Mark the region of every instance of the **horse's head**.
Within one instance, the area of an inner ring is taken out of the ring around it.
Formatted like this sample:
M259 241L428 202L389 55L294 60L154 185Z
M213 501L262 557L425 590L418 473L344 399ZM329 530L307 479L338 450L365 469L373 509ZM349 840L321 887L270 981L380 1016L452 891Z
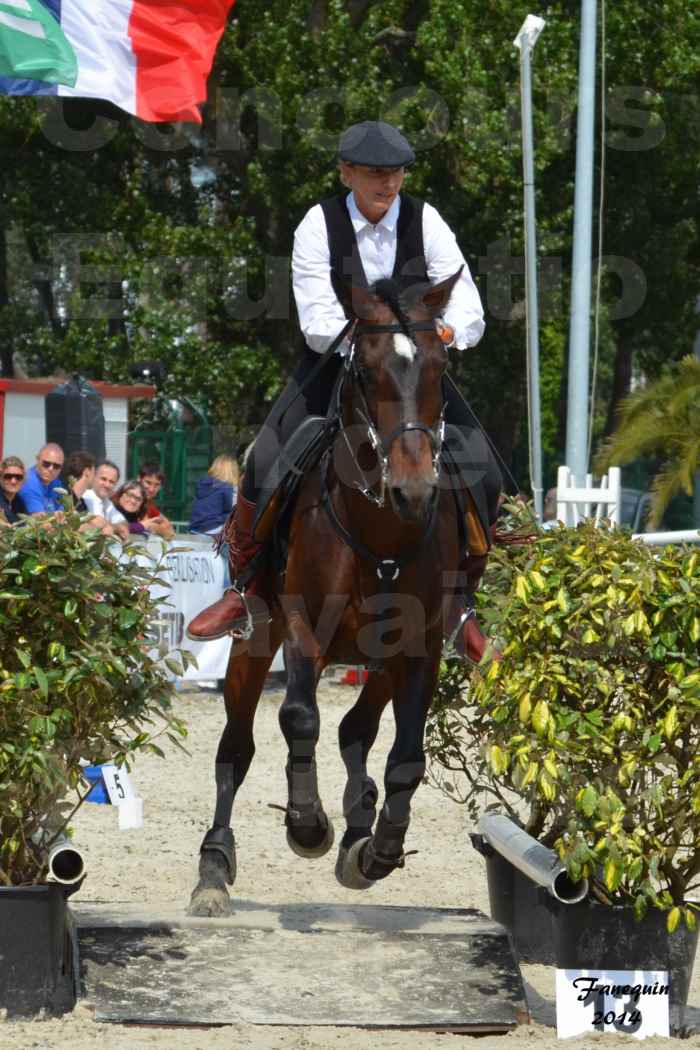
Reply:
M382 280L368 290L357 288L336 289L348 313L357 319L350 367L353 380L347 387L345 405L351 421L365 428L380 464L382 493L387 487L395 510L404 520L420 523L426 520L437 494L439 454L443 435L443 405L442 378L447 362L447 352L436 330L435 319L444 310L461 270L434 286L419 284L402 291L393 280Z

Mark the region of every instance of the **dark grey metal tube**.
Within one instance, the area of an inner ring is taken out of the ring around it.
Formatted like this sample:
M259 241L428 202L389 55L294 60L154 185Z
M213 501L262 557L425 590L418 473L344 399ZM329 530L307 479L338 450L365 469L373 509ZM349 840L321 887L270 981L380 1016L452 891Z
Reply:
M568 876L564 865L556 854L533 838L504 815L488 813L480 817L479 832L491 847L531 880L545 888L558 901L565 904L573 904L582 900L588 895L588 881L585 877L575 883Z

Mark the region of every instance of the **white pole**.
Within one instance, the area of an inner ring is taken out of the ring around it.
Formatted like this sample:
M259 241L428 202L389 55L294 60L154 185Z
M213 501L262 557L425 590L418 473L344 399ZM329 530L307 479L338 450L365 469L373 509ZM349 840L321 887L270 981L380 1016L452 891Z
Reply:
M531 54L545 23L544 19L528 14L513 44L520 50L524 204L526 298L526 316L531 462L531 482L537 519L541 522L543 517L543 500L540 391L539 376L539 329L537 283L536 218L534 184L534 138L532 113Z
M591 288L591 268L595 104L596 27L597 0L581 0L581 31L578 88L578 105L572 270L566 451L566 463L573 472L576 484L582 484L588 469L589 359Z

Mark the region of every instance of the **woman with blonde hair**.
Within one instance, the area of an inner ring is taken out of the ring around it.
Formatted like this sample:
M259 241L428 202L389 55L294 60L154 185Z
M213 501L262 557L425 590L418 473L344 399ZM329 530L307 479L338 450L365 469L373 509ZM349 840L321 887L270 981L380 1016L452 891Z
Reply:
M206 475L198 481L192 508L189 529L193 532L214 535L221 531L236 501L240 476L237 461L231 455L221 454L214 459Z

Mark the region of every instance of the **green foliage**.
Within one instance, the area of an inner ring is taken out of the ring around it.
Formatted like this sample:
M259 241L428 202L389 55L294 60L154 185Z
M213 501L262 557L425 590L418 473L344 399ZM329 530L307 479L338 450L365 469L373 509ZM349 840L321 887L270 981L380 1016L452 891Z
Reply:
M489 799L525 822L530 833L557 849L574 880L586 873L603 902L634 904L640 914L649 904L663 908L680 907L700 874L700 551L679 547L653 549L618 530L587 524L572 530L562 527L542 534L528 549L496 553L494 570L483 601L494 606L504 659L470 678L462 666L445 666L427 736L436 778L450 795L467 804L474 817Z
M507 460L523 440L526 411L521 159L518 54L510 44L529 9L525 2L458 0L362 2L351 0L248 0L235 8L218 50L202 127L149 127L98 101L0 99L0 230L9 232L8 308L0 285L0 355L5 365L18 353L32 372L78 368L91 378L121 381L134 360L161 358L169 372L165 393L206 399L214 423L259 424L298 355L300 345L287 271L295 227L312 203L340 189L333 159L338 131L355 120L383 118L398 124L419 149L405 188L432 201L454 229L486 302L487 330L481 346L452 360L453 372ZM698 283L696 194L698 18L683 0L667 0L661 22L651 25L648 3L632 0L608 12L606 33L607 127L604 252L633 265L626 284L647 289L628 312L614 312L622 291L613 266L603 282L603 325L598 395L599 420L628 388L616 363L622 353L636 356L650 376L690 349L697 325L695 302ZM579 24L579 6L551 0L533 62L537 208L541 287L544 448L555 461L563 443L565 400L559 379L567 342ZM103 270L79 273L65 240L85 234L82 264ZM107 120L107 136L95 137L96 122ZM85 133L71 149L71 128ZM103 301L113 302L113 317L104 316ZM618 90L632 84L624 100Z
M172 687L164 667L148 654L147 630L158 608L147 588L158 579L158 562L149 561L142 547L118 549L95 530L79 531L80 516L69 512L62 521L32 516L19 525L0 529L0 884L19 885L41 881L45 874L44 855L33 846L33 837L57 836L87 794L88 786L81 775L80 760L127 762L141 751L161 753L156 740L163 734L176 743L186 731L171 711ZM169 658L172 671L179 662ZM190 654L180 654L186 665Z
M618 427L600 451L596 461L596 469L602 473L612 464L626 464L641 456L658 455L665 463L653 481L650 523L652 527L658 526L671 499L681 490L692 496L695 478L700 462L700 360L688 354L671 373L633 394L621 404Z

